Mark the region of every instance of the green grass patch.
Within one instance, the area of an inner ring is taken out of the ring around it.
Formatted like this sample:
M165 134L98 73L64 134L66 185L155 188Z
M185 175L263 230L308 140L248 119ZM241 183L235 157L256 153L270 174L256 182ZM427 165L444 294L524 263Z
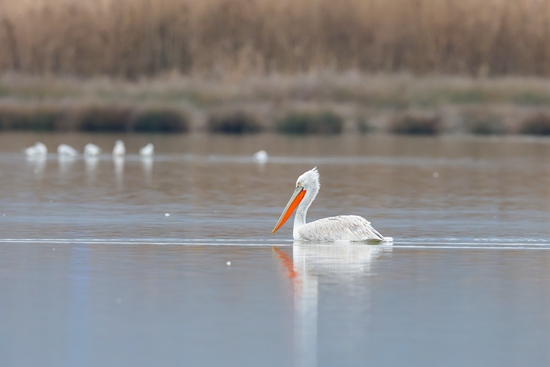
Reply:
M207 122L207 128L209 132L213 133L236 134L258 133L262 130L262 126L255 117L242 111L236 111L232 112L214 114L210 116Z
M525 92L518 95L512 97L513 102L519 105L533 106L546 105L550 105L550 96L546 94L537 93L531 92Z
M324 111L319 113L299 112L291 112L281 119L277 121L275 127L278 132L289 134L340 134L343 129L343 119L338 115L330 111Z
M476 90L468 90L464 91L453 91L449 93L448 100L450 103L457 104L479 104L483 103L487 101L487 96L483 92Z
M0 108L0 128L7 130L23 130L46 131L52 131L56 129L56 124L61 118L61 112L45 108L10 107L5 106Z
M369 122L367 118L363 117L359 117L356 121L356 127L358 132L362 134L370 133L375 131L375 129Z
M481 114L482 115L467 115L464 119L464 123L465 131L472 134L481 135L499 135L504 134L507 132L505 127L500 117Z
M487 93L477 90L459 90L439 89L435 89L419 93L413 96L413 104L421 108L425 108L436 107L445 104L480 104L488 102L491 98Z
M189 131L189 122L187 117L177 111L163 110L151 110L139 113L135 118L133 123L132 130L136 132L147 133L151 133L155 132L162 133L184 133Z

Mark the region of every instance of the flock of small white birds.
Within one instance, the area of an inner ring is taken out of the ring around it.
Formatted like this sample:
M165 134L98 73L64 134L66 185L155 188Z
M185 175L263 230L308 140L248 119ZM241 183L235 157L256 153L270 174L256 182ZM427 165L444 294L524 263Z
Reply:
M31 157L45 157L48 151L46 146L42 142L37 142L36 144L25 149L26 156ZM73 158L78 156L79 152L74 148L66 144L60 144L57 149L58 156L60 157ZM83 153L84 157L97 157L102 151L100 147L94 144L89 143L85 145ZM116 140L112 153L114 157L123 157L126 153L125 143L121 140ZM154 154L154 147L152 143L150 143L141 148L139 152L142 157L152 157Z
M36 144L25 149L25 153L27 157L33 157L37 158L42 157L46 157L48 151L46 145L38 141ZM60 144L57 149L58 157L73 158L78 156L79 152L74 148L66 144ZM97 157L102 151L100 147L94 144L89 143L85 145L83 153L84 157ZM113 157L123 157L126 153L125 143L121 140L116 140L112 153ZM269 156L265 150L260 150L253 155L253 160L261 164L267 163ZM138 151L142 157L152 157L154 154L154 144L149 143Z

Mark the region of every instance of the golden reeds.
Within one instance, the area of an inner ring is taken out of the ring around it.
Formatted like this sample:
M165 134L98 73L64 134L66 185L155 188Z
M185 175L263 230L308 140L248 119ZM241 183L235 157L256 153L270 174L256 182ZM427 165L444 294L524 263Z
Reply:
M92 75L102 74L120 77L135 78L174 70L183 74L202 74L225 77L235 75L303 72L318 69L346 70L351 69L373 72L410 71L416 73L448 73L470 75L550 75L550 0L339 0L201 0L74 0L22 1L0 0L0 70L39 74Z

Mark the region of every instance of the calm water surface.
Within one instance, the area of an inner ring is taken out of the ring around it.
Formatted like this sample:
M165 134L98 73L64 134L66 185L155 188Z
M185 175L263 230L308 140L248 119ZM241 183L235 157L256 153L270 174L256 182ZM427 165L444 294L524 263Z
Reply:
M4 133L0 135L0 317L0 366L366 366L494 366L549 365L550 357L550 141L544 139L448 137L432 138L389 137L380 135L300 138L271 135L236 137L197 135L171 136L123 135L129 155L115 162L109 153L118 135L37 135ZM309 220L340 214L357 214L368 218L381 233L395 238L394 245L293 244L291 221L274 235L270 233L292 191L297 177L315 165L321 173L321 191L309 212ZM87 142L99 144L106 153L95 159L59 160L54 150L62 142L81 150ZM38 140L44 142L52 152L44 160L26 159L21 150ZM147 142L155 143L156 157L145 161L135 153ZM263 166L253 161L252 154L262 148L271 155Z

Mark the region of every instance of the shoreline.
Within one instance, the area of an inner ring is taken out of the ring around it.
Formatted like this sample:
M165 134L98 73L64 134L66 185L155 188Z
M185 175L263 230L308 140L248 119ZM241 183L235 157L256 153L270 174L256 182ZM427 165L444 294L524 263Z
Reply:
M477 78L446 76L415 77L409 74L366 74L352 71L344 73L318 71L313 73L230 79L212 79L196 77L186 77L173 73L133 82L102 77L84 79L71 77L35 76L8 74L0 76L0 130L99 131L132 132L141 115L154 113L157 119L145 126L143 132L192 132L251 133L265 131L278 131L278 124L291 118L290 124L295 123L297 114L310 122L299 122L311 126L319 126L319 116L329 113L338 121L339 127L331 130L313 129L292 130L293 133L363 133L374 132L416 134L438 134L461 133L484 134L506 134L531 133L537 135L550 135L550 79L526 77ZM543 127L537 131L526 128L534 118ZM171 116L169 127L158 117L159 113ZM228 120L236 130L219 128Z

